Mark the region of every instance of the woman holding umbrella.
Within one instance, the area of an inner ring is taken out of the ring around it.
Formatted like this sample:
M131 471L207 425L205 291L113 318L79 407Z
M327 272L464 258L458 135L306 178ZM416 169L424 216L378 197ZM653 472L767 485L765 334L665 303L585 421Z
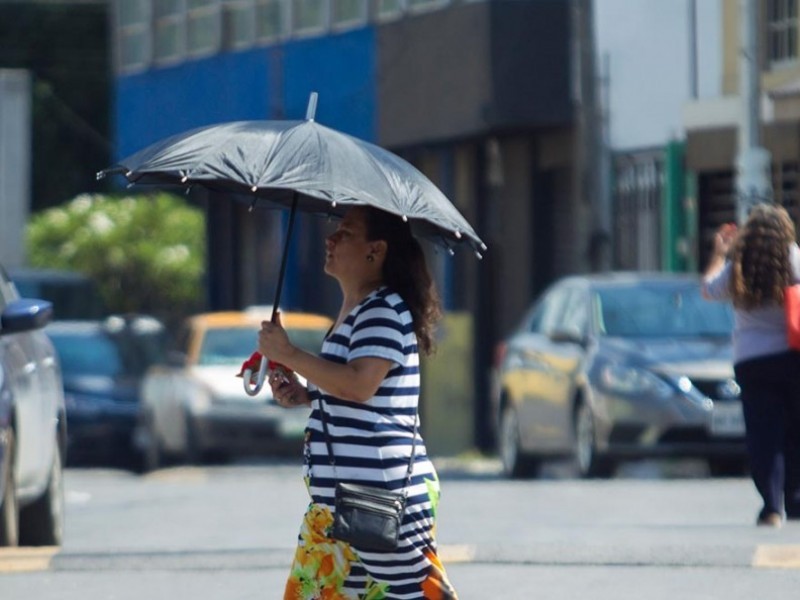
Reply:
M311 404L313 408L305 436L304 473L311 500L302 525L297 550L283 599L302 600L313 598L394 598L457 599L438 558L435 540L435 517L440 492L437 475L419 434L418 406L420 385L419 352L430 353L433 348L433 327L440 314L438 298L421 249L407 222L389 213L369 207L352 207L326 242L325 272L337 280L343 293L339 315L323 345L320 357L293 347L280 323L264 322L259 335L259 351L286 369L271 369L268 379L276 401L285 407ZM407 501L396 549L368 550L332 538L337 480L407 493ZM306 377L309 387L302 386L292 373Z

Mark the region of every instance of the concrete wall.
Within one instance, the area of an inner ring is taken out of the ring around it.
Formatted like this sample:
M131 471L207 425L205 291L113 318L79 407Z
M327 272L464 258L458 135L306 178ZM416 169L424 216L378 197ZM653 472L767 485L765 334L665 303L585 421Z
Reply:
M25 262L24 241L24 232L30 209L31 171L31 79L28 71L0 69L0 261L6 268L22 266Z

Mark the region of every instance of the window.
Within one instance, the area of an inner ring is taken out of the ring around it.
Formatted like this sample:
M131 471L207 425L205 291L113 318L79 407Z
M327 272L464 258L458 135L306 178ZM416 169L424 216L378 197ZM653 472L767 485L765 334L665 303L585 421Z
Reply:
M256 37L259 42L266 42L273 41L288 31L289 16L289 9L288 0L256 0L255 13L255 21Z
M300 33L310 33L321 32L327 27L329 2L322 0L293 0L293 15L294 31Z
M220 4L220 0L187 0L187 47L190 54L195 55L209 54L218 51L221 46L222 29Z
M532 333L547 335L552 333L561 315L570 290L562 286L558 286L547 291L539 302L535 306L527 319L527 330Z
M566 303L564 311L560 316L556 329L564 333L568 333L574 335L576 339L581 339L585 337L587 330L589 314L587 304L587 294L585 290L578 288L573 288L570 292Z
M378 0L378 5L377 14L379 19L385 20L400 17L405 7L405 0Z
M418 11L431 10L441 7L449 2L451 0L407 0L407 4L409 9L414 11Z
M150 3L146 0L131 0L115 3L116 9L118 36L118 66L120 70L129 70L145 68L148 64L150 59Z
M183 56L185 47L185 28L183 0L153 0L154 22L154 57L156 61L161 62L177 60Z
M225 39L226 47L237 49L244 48L252 46L256 38L256 30L255 5L254 0L227 0L225 7Z
M365 23L367 18L367 7L366 0L333 0L331 19L332 25L340 27L359 25Z
M798 25L797 0L769 0L767 18L767 50L769 63L773 65L796 60L798 55L798 39L797 35Z

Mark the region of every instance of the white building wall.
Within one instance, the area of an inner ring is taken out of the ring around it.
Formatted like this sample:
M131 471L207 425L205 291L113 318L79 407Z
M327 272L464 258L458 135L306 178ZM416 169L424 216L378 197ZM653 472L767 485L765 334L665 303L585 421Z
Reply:
M31 166L31 79L28 71L20 70L0 69L0 261L6 268L22 266L25 261L24 242L24 232L30 210Z
M671 140L685 138L682 120L683 106L691 97L690 5L695 5L696 25L696 60L699 98L720 96L722 88L722 0L609 0L595 0L595 20L598 55L598 74L602 74L603 56L608 55L610 146L614 151L660 146Z

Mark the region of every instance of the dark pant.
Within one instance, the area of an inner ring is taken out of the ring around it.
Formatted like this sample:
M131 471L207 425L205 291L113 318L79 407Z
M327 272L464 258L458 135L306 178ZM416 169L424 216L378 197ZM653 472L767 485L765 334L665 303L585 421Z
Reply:
M764 502L760 517L772 513L782 514L785 508L787 518L800 520L800 352L787 352L744 361L735 365L736 378L740 386L746 427L746 441L753 481Z

